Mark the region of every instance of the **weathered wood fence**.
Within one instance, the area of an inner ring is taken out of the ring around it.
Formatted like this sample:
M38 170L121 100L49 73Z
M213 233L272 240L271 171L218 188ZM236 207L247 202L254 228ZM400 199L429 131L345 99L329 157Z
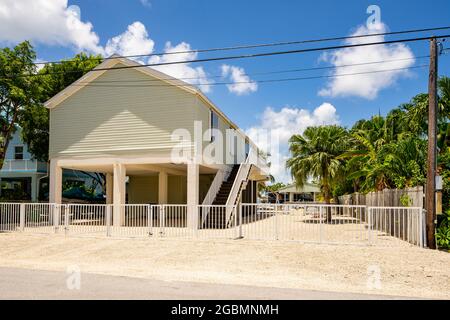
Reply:
M377 192L371 192L367 194L357 193L341 196L339 198L339 204L348 205L364 205L374 207L419 207L424 208L424 188L421 186L417 187L402 189L387 189Z
M420 186L419 187L400 189L387 189L377 192L373 192L366 194L356 193L339 197L339 203L345 205L364 205L372 208L372 219L371 223L374 230L380 231L392 236L402 239L406 238L415 241L421 240L417 235L422 233L425 234L423 218L424 220L423 212L417 214L421 215L418 219L403 207L418 208L424 208L424 188ZM368 222L364 216L363 222ZM398 211L394 210L398 207Z

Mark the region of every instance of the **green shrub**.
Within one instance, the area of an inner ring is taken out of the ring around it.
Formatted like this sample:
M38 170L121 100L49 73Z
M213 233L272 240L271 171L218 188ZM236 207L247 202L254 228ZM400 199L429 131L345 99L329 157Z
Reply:
M402 205L402 206L406 207L410 207L412 204L412 199L407 195L409 194L404 194L400 197L400 201Z
M450 250L450 210L448 210L436 231L436 238L437 246L441 249Z

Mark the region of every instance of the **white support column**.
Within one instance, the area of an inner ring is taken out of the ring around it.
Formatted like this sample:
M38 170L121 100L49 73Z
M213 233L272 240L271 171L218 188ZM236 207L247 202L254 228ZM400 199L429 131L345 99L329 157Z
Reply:
M294 194L295 193L291 192L289 194L289 202L292 203L294 202Z
M112 204L113 202L113 174L111 173L106 173L106 204Z
M38 188L38 181L39 181L37 176L36 175L32 175L31 178L31 201L33 202L37 202Z
M50 162L50 166L49 187L49 202L52 203L61 204L62 202L62 168L58 165L57 160L52 159Z
M114 206L113 217L113 226L117 227L124 225L125 211L124 205L126 200L126 169L124 164L116 163L118 164L114 164L113 189L113 202Z
M188 228L197 229L198 227L198 215L199 193L199 165L195 163L188 163L187 168L187 224Z
M160 173L159 171L158 194L158 203L161 204L167 204L168 202L168 176L167 172L161 171Z

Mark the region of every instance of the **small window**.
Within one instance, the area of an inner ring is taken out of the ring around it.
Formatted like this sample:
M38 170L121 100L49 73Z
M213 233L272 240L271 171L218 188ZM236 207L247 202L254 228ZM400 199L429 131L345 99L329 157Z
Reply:
M250 145L248 140L246 140L245 149L246 159L249 155L250 151Z
M15 152L14 155L14 159L17 160L23 160L24 156L23 151L23 146L15 146L14 151Z
M215 141L215 133L213 129L218 129L219 127L219 120L217 115L215 112L211 110L210 113L210 120L211 138L211 142Z

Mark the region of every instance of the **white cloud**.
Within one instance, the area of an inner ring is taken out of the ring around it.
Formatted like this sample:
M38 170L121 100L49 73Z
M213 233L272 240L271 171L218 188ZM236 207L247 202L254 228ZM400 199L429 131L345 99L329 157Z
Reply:
M246 132L251 139L262 149L271 154L270 160L271 162L271 174L275 177L277 181L290 182L291 178L289 172L285 169L286 161L289 157L288 144L289 139L295 134L302 134L307 127L321 125L339 124L339 117L334 106L329 103L324 103L312 111L291 107L284 107L279 112L268 106L263 113L259 124L248 129Z
M407 68L414 64L414 55L408 46L402 44L393 44L389 45L384 45L368 46L348 48L338 50L332 53L323 55L321 60L330 62L334 66L393 60L398 60L385 63L354 66L333 69L332 75L367 72L375 72L376 73L347 76L333 78L325 87L318 92L320 96L342 97L355 96L370 99L375 99L380 91L393 85L401 77L410 75L408 70L399 70L387 72L377 72L381 70ZM386 25L382 23L372 24L368 27L364 26L360 26L352 35L363 35L371 33L382 33L387 31ZM371 42L380 42L385 40L384 36L349 39L345 44L357 44Z
M68 0L0 0L0 42L10 43L14 44L26 40L30 40L35 43L40 43L48 45L57 45L72 48L76 51L85 51L106 56L114 54L123 55L144 55L153 53L155 45L145 27L141 22L137 21L128 26L126 31L108 40L105 47L101 47L98 35L94 32L92 24L81 20L80 8L76 6L68 6ZM209 79L204 69L200 66L194 67L189 64L178 64L156 67L154 68L177 78L191 78L184 81L194 84L202 83L198 87L205 92L209 92L211 88ZM151 57L148 63L160 63L191 60L197 58L197 53L177 54ZM164 52L191 51L191 45L183 41L175 46L167 41ZM150 6L150 1L141 0L142 5ZM145 63L144 57L134 59Z
M150 39L147 31L145 27L141 22L138 21L128 26L127 30L123 33L108 40L104 51L107 57L115 53L121 55L132 55L149 54L153 52L154 48L154 41Z
M239 95L243 95L251 93L257 91L258 87L257 83L251 81L250 77L246 74L244 69L239 67L224 64L221 68L223 77L228 79L234 83L232 84L228 84L227 87L230 92Z
M30 40L34 42L53 45L73 46L76 50L85 50L96 53L101 53L103 49L99 45L99 36L93 31L93 27L91 23L81 21L80 10L78 6L68 6L68 0L54 0L50 1L46 0L2 0L0 3L0 42L15 43L26 40Z
M140 3L144 6L150 8L151 8L152 5L151 4L150 0L140 0Z
M194 67L189 63L184 63L182 64L177 64L157 66L153 67L155 69L176 78L179 78L186 82L196 85L204 92L210 92L212 80L208 79L207 75L202 66ZM182 52L187 52L185 53L179 53L160 56L152 56L148 61L150 64L165 63L180 61L185 61L196 60L198 53L188 51L192 51L190 44L185 42L182 42L174 46L172 46L171 42L167 42L164 51L165 53Z

